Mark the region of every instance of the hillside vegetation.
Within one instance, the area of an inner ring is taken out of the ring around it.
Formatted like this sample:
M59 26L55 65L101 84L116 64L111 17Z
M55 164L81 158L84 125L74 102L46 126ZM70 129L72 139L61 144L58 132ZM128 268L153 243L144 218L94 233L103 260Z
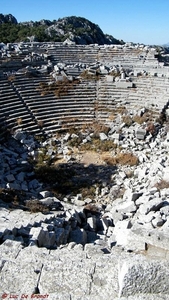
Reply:
M116 39L112 36L103 33L99 26L84 18L80 17L73 16L51 21L49 20L43 20L36 22L31 21L29 22L18 23L15 17L10 14L6 15L0 14L0 42L7 43L19 42L24 41L30 41L47 42L51 41L56 42L63 42L68 39L77 44L114 44L120 44L124 42Z

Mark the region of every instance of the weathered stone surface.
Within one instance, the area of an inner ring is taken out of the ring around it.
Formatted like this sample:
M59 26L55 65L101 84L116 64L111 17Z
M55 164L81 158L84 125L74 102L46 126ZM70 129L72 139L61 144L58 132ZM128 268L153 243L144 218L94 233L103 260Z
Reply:
M5 262L3 267L0 273L0 291L3 293L7 293L8 295L14 293L15 295L28 294L30 297L34 292L35 294L38 283L38 280L41 272L43 261L49 252L45 249L41 249L36 247L27 247L20 251L14 257L11 252L5 258L2 252L2 258L4 257L6 262ZM10 244L12 247L17 243L13 240ZM12 255L14 259L10 259ZM4 242L9 243L9 241Z
M158 198L151 200L147 203L140 205L139 210L140 213L143 214L147 214L151 211L156 211L158 210L163 206L163 202L161 198Z
M87 240L87 235L85 230L83 229L81 229L77 227L77 229L71 231L69 241L70 242L72 241L77 243L78 244L82 244L82 245L86 244Z
M119 272L119 296L129 296L140 293L145 294L153 293L156 294L160 293L169 294L169 284L167 278L169 274L169 264L165 261L149 260L144 257L139 255L138 257L134 257L130 260L126 260L120 263Z
M105 133L100 133L100 140L102 141L107 140L107 137Z
M138 128L136 132L136 137L140 140L144 140L144 139L146 135L146 130L142 128Z
M59 296L64 298L69 296L75 299L103 299L103 297L110 298L116 296L118 287L117 284L117 269L115 266L114 255L105 255L95 248L98 248L89 244L83 252L82 249L74 247L71 251L65 248L57 252L51 251L50 255L48 258L48 264L45 263L43 268L42 273L39 284L40 291L44 292L50 290L51 294L56 293L58 298L55 299L60 299ZM109 276L105 279L104 273L101 271L104 270Z

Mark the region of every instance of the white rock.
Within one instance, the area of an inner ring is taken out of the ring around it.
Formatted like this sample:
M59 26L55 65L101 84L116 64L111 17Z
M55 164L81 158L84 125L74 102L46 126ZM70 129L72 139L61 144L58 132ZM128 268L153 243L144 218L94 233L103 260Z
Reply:
M169 265L167 261L163 261L151 260L151 261L140 255L136 256L138 257L133 257L130 259L123 261L125 262L120 262L119 271L119 297L125 296L126 297L137 294L152 294L152 293L156 294L160 293L169 294L169 283L167 279L169 275Z
M94 231L96 230L96 223L97 225L96 221L96 217L94 216L87 218L87 223L89 227L89 230Z
M101 141L107 140L108 137L107 136L105 133L102 132L99 134L100 138Z

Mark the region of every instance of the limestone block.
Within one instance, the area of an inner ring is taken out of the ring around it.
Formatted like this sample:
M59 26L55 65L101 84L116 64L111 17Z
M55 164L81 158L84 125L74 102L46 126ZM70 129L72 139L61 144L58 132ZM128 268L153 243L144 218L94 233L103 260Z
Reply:
M69 242L77 242L75 243L80 244L85 245L87 241L87 235L85 230L78 227L76 229L71 231L70 233Z
M15 182L13 183L14 182L10 183L10 182L6 184L6 188L17 190L21 190L21 188L20 184L19 184Z
M144 140L146 135L146 130L142 128L138 128L136 131L136 135L137 139L142 140Z
M131 226L130 221L126 220L122 220L124 221L118 221L115 226L113 233L116 239L117 245L121 245L122 246L126 245L128 241L127 238L129 234L131 229L130 228Z
M139 208L140 215L141 214L147 214L151 211L156 211L160 209L163 205L163 202L161 198L156 198L152 200L151 200L147 203L141 204Z
M105 217L103 218L101 218L101 222L105 232L106 230L107 232L108 227L111 226L112 226L112 219L107 217L108 218Z
M118 221L122 221L123 219L123 213L121 212L117 212L113 211L112 213L111 211L111 217L113 221L113 223L115 226Z
M32 247L26 247L19 250L19 253L16 253L14 250L12 254L13 247L10 248L11 252L10 256L0 273L0 292L6 292L17 295L19 294L18 299L21 299L21 294L27 294L31 299L31 296L35 291L41 271L43 262L47 258L49 251L44 248L40 248L31 246ZM13 244L19 244L18 242L12 241ZM5 248L4 251L5 254Z
M25 132L23 132L19 130L18 130L14 133L13 137L17 140L22 140L26 137L24 133Z
M151 197L147 195L147 197L144 193L142 197L141 195L135 202L136 206L140 206L142 204L149 202L150 198Z
M138 217L138 222L142 223L142 224L146 223L150 223L155 217L154 216L154 212L152 211L150 211L147 215L143 214L139 214Z
M21 183L21 190L26 191L30 190L28 188L27 182L25 181Z
M55 235L56 243L58 246L62 244L64 244L65 238L65 232L64 228L59 228L55 229Z
M23 247L21 242L15 241L8 239L6 239L4 243L0 245L0 253L1 259L6 259L6 260L10 259L14 259L19 253Z
M50 231L48 235L48 240L46 245L45 246L45 247L50 248L54 246L56 241L56 236L55 231Z
M164 224L164 220L159 216L155 218L152 220L152 223L153 227L159 227L163 225Z
M116 205L115 208L117 212L125 214L132 213L136 212L137 208L134 202L132 201L124 201L122 202L118 204L120 205Z
M169 283L168 279L169 273L169 264L167 261L153 260L149 260L142 256L139 255L127 260L123 261L119 263L119 297L125 296L126 297L140 293L145 294L156 294L160 293L169 294Z
M49 191L40 191L39 194L44 198L46 198L50 196L51 192Z
M96 231L97 222L96 224L97 221L96 216L92 216L92 217L87 218L88 229L92 231Z
M99 135L101 141L107 140L107 135L105 133L101 132Z
M61 227L59 228L63 227L65 221L64 218L60 218L58 218L60 217L54 218L54 222L53 220L55 227Z
M38 200L43 204L48 206L52 204L53 202L54 204L54 198L56 197L48 197L46 198ZM59 199L58 201L60 202Z
M165 201L164 206L160 208L160 213L165 216L166 219L169 215L169 202Z
M76 211L78 210L73 209L69 212L71 213L71 218L75 218L73 219L77 220L77 224L79 224L79 226L82 222L80 216L80 214Z
M164 189L160 190L161 197L165 197L168 198L169 197L169 188L164 188ZM169 202L168 202L168 205L169 205ZM169 177L168 177L169 178ZM169 180L169 179L168 180Z
M81 200L79 200L76 198L75 197L73 201L74 205L79 206L84 206L86 204L85 201Z
M35 189L39 187L39 183L37 179L34 179L30 181L29 184L29 189Z
M66 143L70 138L71 134L70 136L70 133L66 133L66 134L63 139Z
M106 195L107 193L108 195L109 189L108 187L105 187L101 189L101 195L102 197Z
M134 238L135 239L139 241L142 241L148 245L152 245L159 248L169 251L169 239L168 235L169 223L169 221L167 225L167 221L166 221L163 226L161 226L158 230L155 228L149 223L142 225L134 223L133 228L132 226L131 233L133 233L129 236L128 234L128 241Z
M9 182L14 182L15 180L15 178L13 174L10 174L6 176L6 180Z
M31 241L34 241L37 245L38 247L42 247L48 244L49 238L49 232L46 230L40 227L32 227L30 231Z
M119 171L119 176L124 180L126 177L126 173L122 171L120 173Z

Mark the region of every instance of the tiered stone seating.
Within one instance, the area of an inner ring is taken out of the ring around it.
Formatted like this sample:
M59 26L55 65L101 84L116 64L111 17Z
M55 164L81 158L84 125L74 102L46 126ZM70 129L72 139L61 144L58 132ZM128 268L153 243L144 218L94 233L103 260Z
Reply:
M69 128L71 126L76 127L90 124L95 120L105 122L115 116L125 108L129 110L147 107L161 111L168 101L169 81L167 77L142 76L136 77L131 77L134 85L133 88L116 87L115 83L107 81L103 76L100 81L88 81L84 80L77 84L64 95L57 97L53 94L42 94L38 87L41 82L49 82L50 78L46 76L28 78L18 75L11 82L1 77L0 84L0 96L1 120L6 123L9 128L22 128L31 131L37 131L42 129L46 132L52 132ZM144 50L132 47L112 46L103 46L91 45L87 46L79 45L66 45L54 43L52 47L48 46L48 54L51 56L53 64L60 62L69 64L66 73L70 75L78 76L81 71L81 64L89 65L94 64L98 61L111 65L128 66L132 70L137 66L139 71L140 66L155 69L157 61L152 54ZM76 63L77 67L73 67Z
M157 110L161 111L168 101L169 97L169 79L167 78L162 78L151 76L147 76L149 77L142 77L134 78L134 80L136 88L136 100L135 105L137 105L138 101L137 99L140 99L140 104L142 100L143 105L147 106L147 107L151 108L155 107ZM129 95L129 100L130 102L131 98Z
M141 64L141 66L144 62L146 53L145 53L139 49L137 49L126 47L125 48L121 46L116 45L112 45L112 46L103 47L103 46L100 47L99 56L99 61L101 61L103 63L111 63L115 65L118 65L126 67L138 64Z
M83 46L85 45L65 45L55 44L55 45L51 50L49 47L48 52L48 53L51 57L52 62L55 64L59 63L57 62L62 62L71 64L80 63L92 63L97 61L98 59L98 47L93 45Z
M138 68L149 67L154 67L154 68L158 66L158 59L154 57L151 53L148 54L145 50L137 48L131 47L126 47L115 45L111 45L113 46L108 46L106 47L100 46L99 55L98 53L99 59L99 61L103 63L117 65L127 68L127 67Z
M61 97L57 98L53 93L45 95L41 95L40 89L38 89L40 82L45 81L49 81L49 78L32 78L24 80L21 78L14 80L13 84L25 103L32 113L35 118L37 122L46 132L53 131L61 130L67 128L71 126L76 126L85 125L93 122L94 117L95 113L94 109L94 105L96 98L96 82L86 82L84 81L70 89L67 94Z
M98 92L98 118L106 123L106 120L110 119L117 115L120 109L126 108L128 111L137 110L144 107L161 112L164 107L168 102L169 98L169 78L162 78L154 77L148 76L150 77L137 77L139 78L133 77L132 79L134 84L134 88L117 88L113 82L108 82L104 80L100 81Z
M3 115L6 126L11 129L15 129L20 128L28 130L26 131L39 132L39 129L37 123L35 122L31 112L26 105L19 96L15 90L10 82L6 79L1 79L0 82L0 110Z
M109 82L104 79L100 81L98 89L98 99L97 103L98 115L98 119L105 122L110 118L117 115L117 114L119 110L120 109L125 106L128 99L129 89L125 88L125 89L116 88L115 84L113 82Z

